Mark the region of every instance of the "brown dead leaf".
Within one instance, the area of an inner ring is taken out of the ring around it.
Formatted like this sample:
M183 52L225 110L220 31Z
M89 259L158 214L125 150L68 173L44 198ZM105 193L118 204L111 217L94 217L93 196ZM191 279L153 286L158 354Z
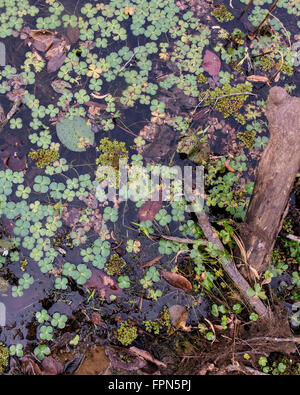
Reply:
M143 358L144 359L153 363L159 367L166 368L167 368L167 365L164 363L154 358L150 353L146 351L133 346L129 348L129 350L138 356Z
M169 308L169 310L171 323L175 330L179 329L183 329L183 330L188 332L191 328L190 327L186 327L186 322L188 318L188 313L184 306L178 305L174 305Z
M85 287L89 288L90 290L94 289L98 292L97 293L100 298L104 298L108 301L110 301L110 296L113 295L118 296L122 294L122 290L121 289L113 278L102 271L98 270L99 269L95 270L92 269L92 277L85 282Z
M160 273L166 282L175 287L181 289L189 294L192 290L192 285L189 280L188 280L183 276L179 274L162 270Z
M135 371L144 368L147 364L146 360L130 350L123 347L107 346L106 349L106 353L113 367L120 369L124 369L130 371Z
M52 58L48 61L47 68L47 72L51 73L59 69L62 65L63 64L66 57L66 54L63 54L59 56L56 56Z
M252 75L247 77L247 80L251 82L258 82L269 83L269 78L264 76L256 75Z
M90 320L96 325L103 327L105 327L105 325L102 319L100 314L99 313L93 312L91 317Z
M39 29L41 30L30 30L28 34L33 39L32 43L35 48L39 51L44 52L48 50L51 46L53 42L55 39L56 33L43 29Z
M202 65L203 69L207 72L212 76L217 76L219 72L221 67L221 63L220 59L216 54L209 50L206 50L204 55Z
M43 370L42 373L44 375L58 375L62 373L63 371L63 365L58 361L54 358L50 356L43 358L42 365Z
M37 362L35 362L31 356L25 356L21 358L20 359L21 366L22 372L26 375L41 375L42 373L42 371Z
M155 201L150 199L144 203L140 208L138 212L138 217L140 222L142 222L148 220L153 221L155 216L160 210L162 206L162 204L161 200L157 201Z
M49 72L53 72L59 69L64 62L64 61L66 57L66 53L70 48L70 44L68 43L67 42L65 38L60 38L62 39L56 39L52 44L45 54L46 59L48 59L47 70Z
M94 101L89 101L84 104L90 107L97 107L99 109L105 110L107 108L107 104L103 103L99 103Z
M66 35L70 42L72 44L76 43L79 40L80 36L80 31L78 27L73 27L69 25L67 29Z
M152 266L154 264L158 262L163 256L164 255L160 255L151 260L141 265L143 268Z

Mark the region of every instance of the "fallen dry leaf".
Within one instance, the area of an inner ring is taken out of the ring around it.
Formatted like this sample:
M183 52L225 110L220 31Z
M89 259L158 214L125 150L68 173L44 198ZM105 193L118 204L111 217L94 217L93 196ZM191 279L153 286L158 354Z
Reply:
M167 365L160 361L154 358L150 353L146 351L133 346L129 348L129 350L138 356L143 358L144 359L153 363L159 367L167 368Z
M252 76L248 76L246 79L251 82L260 82L267 83L269 82L269 78L264 76L256 75L250 75Z
M175 330L179 329L183 329L185 331L190 331L190 327L186 327L186 322L188 318L188 313L184 306L178 305L174 305L169 308L169 310L171 323Z
M155 216L160 210L162 206L162 204L161 200L157 201L154 201L150 199L144 203L140 208L138 212L138 217L140 222L142 222L148 220L153 221Z
M122 347L112 346L107 346L106 349L106 353L112 365L117 368L124 369L130 371L135 371L144 368L147 364L146 360L128 349Z
M67 37L69 40L71 44L73 44L75 43L79 40L80 36L80 31L78 27L73 27L69 25L66 32Z
M206 50L204 56L202 64L203 69L207 72L212 76L217 76L220 70L221 66L221 62L219 58L216 54L209 50Z
M21 358L20 359L21 366L22 372L26 375L41 375L42 373L42 371L37 362L35 362L31 356L25 356Z
M122 294L122 290L120 289L118 285L113 278L109 276L102 271L98 270L92 270L92 277L85 282L85 286L89 289L94 289L97 291L98 295L101 298L105 298L109 303L110 299L110 296L113 295L117 296Z
M165 281L166 281L171 285L184 291L188 293L192 291L192 285L189 280L188 280L183 276L179 274L162 270L161 272L160 272Z
M39 29L41 30L30 30L28 34L32 39L33 39L32 44L38 51L44 52L48 50L51 46L56 37L56 33L43 29Z
M149 267L158 262L163 256L164 255L160 255L151 260L141 265L144 269L144 267Z
M93 312L91 317L90 320L92 322L96 325L103 327L105 327L105 325L102 319L100 314L95 312Z
M66 54L63 54L59 56L56 56L52 58L48 61L47 68L47 72L51 73L59 69L62 65L63 64L66 57Z
M58 375L62 373L63 371L63 365L58 361L54 358L50 356L43 358L42 365L43 370L42 373L44 375Z

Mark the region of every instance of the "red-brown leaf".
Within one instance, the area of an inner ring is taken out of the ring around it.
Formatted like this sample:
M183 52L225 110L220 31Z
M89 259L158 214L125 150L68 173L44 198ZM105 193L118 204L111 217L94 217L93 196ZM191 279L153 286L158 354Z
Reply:
M100 314L95 312L93 312L90 320L96 325L103 327L105 327L105 325L102 319Z
M122 290L121 289L116 282L111 276L109 276L102 271L98 270L92 270L92 277L85 282L85 287L96 290L100 298L104 298L108 301L110 301L110 296L113 295L118 296L122 294Z
M214 53L209 50L206 50L205 53L202 64L203 69L207 72L212 76L217 76L220 70L221 66L221 62L218 56Z
M138 212L138 217L140 222L142 222L148 220L153 221L155 216L160 210L162 206L162 204L161 200L157 201L154 201L150 199L151 200L146 201L140 208Z
M63 371L63 365L58 361L54 358L50 356L43 358L42 365L43 370L42 373L44 375L57 375L62 373Z
M179 274L166 271L162 270L161 273L161 274L165 281L166 281L171 285L177 288L181 289L186 292L189 293L192 291L192 285L189 280L188 280L183 276Z
M265 76L257 75L250 75L252 76L248 76L246 79L251 82L258 82L267 83L269 82L269 78Z
M78 27L72 27L69 25L67 29L66 35L67 33L67 38L68 38L71 44L73 44L77 42L79 40L80 36L80 31Z
M65 53L60 55L52 57L48 62L47 67L47 72L51 73L52 72L57 71L62 65L63 64L66 57L66 55Z
M144 267L149 267L158 262L163 256L164 255L160 255L151 260L141 265L144 269Z
M20 359L21 366L22 372L26 375L41 375L42 373L42 371L39 366L33 359L33 358L29 356L25 356L21 358Z

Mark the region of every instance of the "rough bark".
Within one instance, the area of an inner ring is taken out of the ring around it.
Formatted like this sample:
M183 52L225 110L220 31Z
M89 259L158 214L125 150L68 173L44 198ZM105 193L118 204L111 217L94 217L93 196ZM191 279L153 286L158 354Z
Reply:
M240 233L247 253L247 263L260 274L265 270L269 263L272 250L278 234L280 230L296 175L300 166L300 98L292 97L281 87L272 87L269 94L266 114L269 124L270 138L267 146L261 157L256 173L254 189L245 220L240 229Z

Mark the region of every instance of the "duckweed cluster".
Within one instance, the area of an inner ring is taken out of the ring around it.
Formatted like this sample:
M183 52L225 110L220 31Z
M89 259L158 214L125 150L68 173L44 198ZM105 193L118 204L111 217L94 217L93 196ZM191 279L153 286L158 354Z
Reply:
M204 100L206 104L211 106L221 112L226 119L232 115L233 115L237 121L242 124L246 123L244 116L238 111L240 111L249 95L246 93L251 93L252 89L252 84L247 82L233 86L228 83L224 84L221 89L217 87L213 90L209 90L202 92L200 96L200 100Z
M49 149L45 149L41 148L36 152L37 151L30 152L28 156L33 159L38 167L43 169L45 167L51 164L59 159L59 153L60 152Z
M252 130L253 131L247 130L245 132L241 132L237 134L237 136L245 145L248 149L250 149L254 146L256 134L256 131Z
M122 273L123 269L126 265L126 263L124 259L117 254L112 254L110 257L109 261L106 263L105 268L105 272L109 275L119 275Z
M9 350L5 345L4 343L0 342L0 373L1 373L7 368L9 359Z
M229 12L224 4L220 4L222 5L216 5L214 10L210 13L220 22L228 22L235 18L234 17L230 12Z
M157 320L153 321L149 320L145 320L141 323L144 325L146 331L153 334L158 335L162 331L166 331L167 334L170 334L172 330L172 325L170 319L170 314L167 306L163 306L163 308Z
M127 346L133 343L133 342L138 336L138 331L136 326L134 325L129 321L123 321L120 325L119 329L117 330L116 337L117 339L122 345Z

